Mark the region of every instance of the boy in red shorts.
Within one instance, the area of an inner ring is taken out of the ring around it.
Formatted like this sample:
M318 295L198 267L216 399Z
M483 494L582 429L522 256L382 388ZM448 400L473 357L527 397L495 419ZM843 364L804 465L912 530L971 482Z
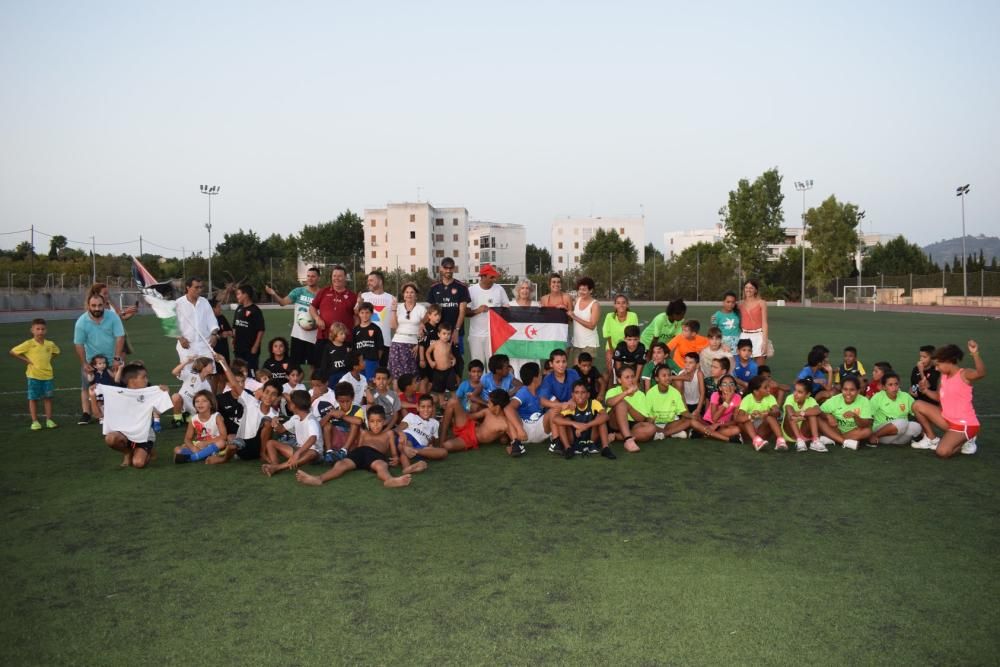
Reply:
M451 452L460 452L478 448L480 443L496 442L506 435L508 430L508 423L503 411L510 401L509 395L504 389L495 389L488 395L487 407L467 414L458 398L454 397L447 403L445 420L451 423L454 437L443 442L442 447Z

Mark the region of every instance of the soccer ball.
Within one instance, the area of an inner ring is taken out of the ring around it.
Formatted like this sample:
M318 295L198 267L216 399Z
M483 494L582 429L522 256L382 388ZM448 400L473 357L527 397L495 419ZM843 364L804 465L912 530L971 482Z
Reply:
M315 321L308 311L300 311L296 317L296 322L301 329L308 331L315 329L316 325Z

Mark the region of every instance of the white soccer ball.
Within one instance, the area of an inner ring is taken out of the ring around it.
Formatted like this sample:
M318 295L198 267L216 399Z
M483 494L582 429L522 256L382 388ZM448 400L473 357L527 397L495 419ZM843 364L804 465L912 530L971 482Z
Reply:
M296 317L296 322L300 328L306 331L310 331L316 328L316 324L314 319L308 311L300 311Z

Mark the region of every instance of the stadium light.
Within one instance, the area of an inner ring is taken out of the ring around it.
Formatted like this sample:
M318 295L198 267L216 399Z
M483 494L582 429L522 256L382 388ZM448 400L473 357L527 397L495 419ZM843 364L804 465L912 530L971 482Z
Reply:
M208 221L205 226L208 232L209 249L208 256L208 280L209 298L213 295L212 278L212 261L213 251L211 238L212 224L211 220L212 196L219 194L221 187L216 185L210 186L202 184L200 187L200 192L208 197Z
M800 297L802 305L805 306L806 282L805 259L805 245L806 223L805 215L806 211L805 197L805 193L813 187L813 180L806 180L804 181L796 181L794 184L796 190L802 192L803 205L802 216L801 270L801 290Z
M961 199L962 225L962 242L963 256L962 260L963 276L963 303L967 306L967 273L966 264L967 260L966 239L965 217L964 206L965 196L970 192L970 185L966 184L956 188L956 196Z

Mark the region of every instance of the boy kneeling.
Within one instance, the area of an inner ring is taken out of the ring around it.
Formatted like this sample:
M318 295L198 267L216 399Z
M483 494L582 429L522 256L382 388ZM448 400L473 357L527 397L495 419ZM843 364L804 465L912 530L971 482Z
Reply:
M104 397L104 412L103 433L108 446L123 453L122 467L144 468L154 457L155 434L150 426L154 411L161 413L171 410L173 405L165 385L149 387L147 369L140 364L130 363L122 368L121 381L125 384L124 388L100 385L99 389Z
M390 475L389 463L398 460L399 454L396 442L396 432L384 429L387 422L384 408L380 405L372 405L367 412L368 429L360 432L358 446L351 450L345 458L336 462L331 469L319 476L310 475L300 470L296 472L296 480L303 485L319 486L326 482L337 478L355 469L372 471L386 487L400 487L410 485L411 477L408 473L396 478Z

